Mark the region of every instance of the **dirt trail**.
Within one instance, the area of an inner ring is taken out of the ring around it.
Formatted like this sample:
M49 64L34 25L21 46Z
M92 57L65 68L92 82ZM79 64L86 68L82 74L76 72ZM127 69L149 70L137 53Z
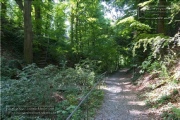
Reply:
M105 85L106 85L103 89L105 92L105 97L103 103L101 107L97 112L97 114L95 118L95 120L153 120L152 117L148 116L148 110L145 106L145 104L144 102L139 100L136 95L135 92L137 91L131 91L133 90L128 87L131 85L130 78L132 76L126 73L127 70L121 70L116 73L112 75L105 80Z

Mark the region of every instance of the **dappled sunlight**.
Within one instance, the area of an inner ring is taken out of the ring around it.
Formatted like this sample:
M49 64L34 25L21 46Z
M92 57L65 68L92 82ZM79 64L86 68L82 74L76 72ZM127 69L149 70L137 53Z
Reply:
M113 120L119 118L120 120L133 119L136 117L138 118L136 119L143 118L145 117L141 115L145 113L146 115L146 110L145 103L142 101L138 100L136 96L133 91L129 88L129 85L132 83L126 77L125 72L121 72L123 71L119 72L116 72L119 74L116 74L105 81L106 86L102 88L104 90L105 94L104 102L101 108L97 113L96 119L100 120L105 118L106 119L111 119ZM112 115L113 113L113 117ZM146 118L144 119L146 120Z
M118 78L111 78L108 80L116 80Z
M125 89L127 90L123 90L123 92L128 92L132 90Z
M111 93L116 93L114 94L119 93L123 90L122 89L118 89L115 87L110 88L104 87L103 90L104 90Z
M116 85L120 85L120 83L115 81L105 81L106 84L111 84Z
M128 101L128 105L132 105L145 106L145 102L139 101Z
M125 80L127 78L121 78L118 80Z
M130 110L130 114L134 115L138 115L142 113L143 112L135 109L132 110Z
M119 72L127 72L129 69L130 68L127 68L119 70ZM125 73L125 74L126 74L127 73Z
M72 120L91 119L95 116L95 120L148 120L153 119L157 120L156 116L148 117L152 110L148 113L146 105L151 108L164 112L168 115L159 116L166 119L176 119L180 112L180 34L180 0L1 0L1 28L0 33L2 40L0 48L1 54L1 75L2 83L1 87L1 119L5 120L14 119L30 119L36 117L40 119L51 119L48 114L42 114L36 109L31 116L29 111L9 110L8 106L20 107L20 105L39 108L38 106L51 106L54 108L52 118L59 120ZM34 112L39 112L35 116ZM16 113L22 112L16 115Z
M127 85L131 84L131 82L130 82L126 82L122 84Z

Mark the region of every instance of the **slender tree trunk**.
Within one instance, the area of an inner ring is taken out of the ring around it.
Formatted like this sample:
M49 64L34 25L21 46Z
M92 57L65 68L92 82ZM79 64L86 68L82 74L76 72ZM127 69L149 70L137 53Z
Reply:
M92 30L92 46L95 47L95 33L94 29L95 29L93 25L94 24L91 24Z
M36 24L35 22L36 27L35 25L36 30L36 34L40 36L41 36L41 13L40 4L42 4L42 1L40 0L36 1L35 1L34 5L35 13L35 18Z
M70 33L71 46L72 48L74 45L74 39L73 41L74 37L74 17L73 8L70 9L72 9L71 12L71 35Z
M79 51L79 44L78 31L78 18L76 16L76 24L75 33L76 45L76 50Z
M79 32L79 41L80 41L79 45L79 49L83 52L83 47L82 34L82 27ZM81 24L81 23L80 22L80 24Z
M24 0L24 32L25 36L24 41L24 58L26 63L31 64L33 61L33 50L32 46L33 36L32 30L31 15L31 7L32 1L30 0Z
M78 12L79 8L79 0L77 0L76 3L76 7L75 11L76 9L75 14L75 43L76 41L75 45L76 51L76 56L75 54L76 58L75 56L77 62L78 61L80 60L79 51L80 53L79 44L80 44L79 37L79 29L80 31L79 26L79 14L78 16L79 10Z
M70 33L70 38L71 44L70 42L71 48L72 51L74 50L72 49L74 46L75 45L74 40L74 17L75 19L74 13L74 9L72 5L71 9L70 22L70 30L71 28ZM73 58L75 57L73 53L74 52L71 52L70 62L70 66L73 66L74 64L75 59Z
M76 7L76 17L75 28L75 32L76 46L76 50L78 51L77 54L79 51L79 38L78 34L79 30L78 32L79 28L78 30L79 24L79 20L78 11L79 7L78 9L79 5L79 2L77 0Z
M51 20L51 15L48 13L47 12L46 19L49 21L46 21L45 26L45 30L44 34L45 36L49 36L48 30L49 32L48 28L49 30L51 22L52 18ZM48 0L48 6L51 6L48 8L49 10L52 9L52 3L51 5L52 1L53 0Z

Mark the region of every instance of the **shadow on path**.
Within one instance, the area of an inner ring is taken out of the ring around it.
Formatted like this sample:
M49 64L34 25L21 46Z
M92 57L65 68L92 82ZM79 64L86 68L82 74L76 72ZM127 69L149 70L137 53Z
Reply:
M105 81L105 85L106 85L103 89L105 93L105 95L103 103L101 107L97 112L97 114L94 119L97 120L151 120L149 119L147 113L148 115L147 109L145 106L144 102L140 101L136 96L135 91L130 91L132 90L127 87L132 83L130 82L131 76L131 75L126 73L126 70L121 70L108 77Z

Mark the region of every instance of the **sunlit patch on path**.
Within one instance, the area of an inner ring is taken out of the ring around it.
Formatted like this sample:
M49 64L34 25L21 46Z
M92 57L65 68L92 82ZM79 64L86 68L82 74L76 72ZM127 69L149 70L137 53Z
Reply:
M102 105L100 109L97 112L97 114L94 119L97 120L148 120L150 119L148 115L148 110L145 106L145 103L142 101L138 100L137 95L136 97L135 91L133 91L127 87L130 83L130 75L126 74L126 70L121 70L119 71L113 75L112 75L105 80L105 87L101 88L104 90L105 94L104 100Z

